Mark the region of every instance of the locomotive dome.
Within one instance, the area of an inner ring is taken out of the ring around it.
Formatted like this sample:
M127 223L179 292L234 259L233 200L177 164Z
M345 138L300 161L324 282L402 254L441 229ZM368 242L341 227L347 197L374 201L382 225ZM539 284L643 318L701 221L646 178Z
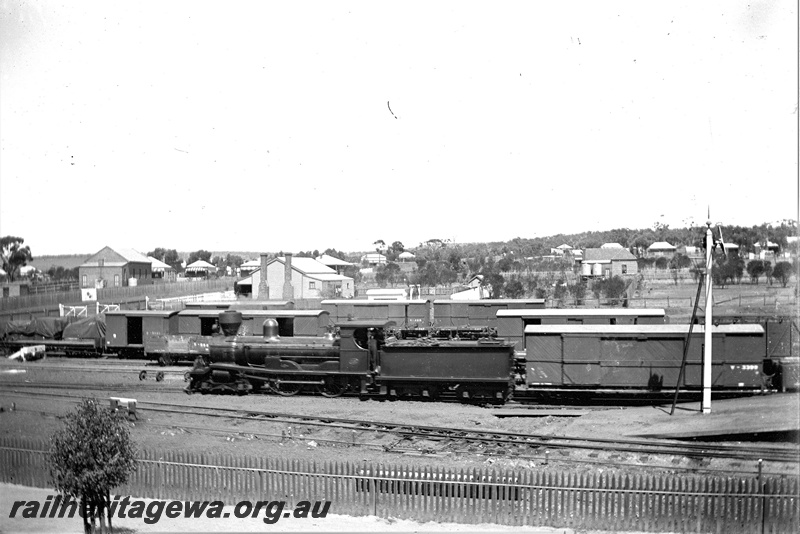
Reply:
M278 321L272 318L269 318L264 321L262 326L263 332L263 337L266 339L279 339L279 325Z

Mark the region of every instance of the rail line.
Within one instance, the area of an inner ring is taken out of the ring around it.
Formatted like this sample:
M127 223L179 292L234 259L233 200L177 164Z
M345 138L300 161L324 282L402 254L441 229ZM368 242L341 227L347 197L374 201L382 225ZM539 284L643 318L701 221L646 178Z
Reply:
M483 449L482 454L489 453L494 456L563 462L629 466L692 471L753 473L739 469L716 469L697 467L658 466L609 461L548 457L550 450L581 450L722 459L772 462L786 464L799 464L798 450L782 447L749 445L745 448L733 445L681 444L649 440L620 440L556 437L538 434L522 434L500 431L479 431L458 428L399 424L397 423L322 416L311 416L279 412L270 412L147 401L141 401L137 404L148 411L184 415L269 422L343 429L364 432L377 432L399 436L400 441L391 447L382 446L385 450L402 452L402 440L417 438L437 441L452 449L462 445L472 448L476 445L491 446L491 450ZM209 430L219 433L249 434L277 437L277 434L218 428L212 429L179 425L183 428ZM82 396L59 393L35 392L42 396L80 400ZM325 441L377 448L373 444L331 439ZM476 453L468 447L450 451L465 454ZM30 392L10 391L6 393L30 397ZM541 454L531 456L525 452L537 451ZM282 435L282 439L297 439L290 436Z
M435 440L447 440L500 445L520 445L561 449L585 449L637 453L711 457L716 458L800 463L798 451L783 447L757 446L739 447L734 445L682 444L648 440L557 437L541 434L522 434L496 430L479 431L461 428L402 424L398 423L322 416L310 416L279 412L271 412L222 408L211 408L200 406L142 401L141 405L151 406L156 410L190 414L196 414L198 410L222 412L222 417L229 417L233 414L244 414L243 418L256 420L261 419L277 420L299 424L332 426L369 431L387 432L402 436L419 437Z

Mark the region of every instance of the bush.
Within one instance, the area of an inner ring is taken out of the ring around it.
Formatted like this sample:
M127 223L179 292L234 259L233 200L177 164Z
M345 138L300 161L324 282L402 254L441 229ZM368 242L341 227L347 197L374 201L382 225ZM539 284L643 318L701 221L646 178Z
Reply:
M792 274L793 269L791 264L788 262L782 261L784 262L778 262L774 267L772 272L772 276L779 281L780 281L783 287L787 286Z
M111 516L107 513L110 502L110 490L126 483L130 474L136 470L135 447L128 431L128 423L106 408L102 408L95 399L83 400L65 419L65 426L53 435L48 462L55 490L69 497L80 500L85 532L89 534L94 531L95 519L99 519L102 530L106 516L111 528Z

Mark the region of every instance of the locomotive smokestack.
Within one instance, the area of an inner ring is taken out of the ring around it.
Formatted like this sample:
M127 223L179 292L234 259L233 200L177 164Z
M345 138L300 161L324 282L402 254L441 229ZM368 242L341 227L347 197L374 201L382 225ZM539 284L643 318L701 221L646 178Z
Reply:
M294 293L292 283L292 253L285 253L285 272L283 290L283 300L292 300L294 297Z
M260 256L260 281L258 287L258 292L257 296L259 300L269 300L269 290L267 272L268 255L263 253Z
M237 335L239 328L243 322L243 318L240 312L232 310L227 310L220 313L218 319L220 327L225 336L233 336Z

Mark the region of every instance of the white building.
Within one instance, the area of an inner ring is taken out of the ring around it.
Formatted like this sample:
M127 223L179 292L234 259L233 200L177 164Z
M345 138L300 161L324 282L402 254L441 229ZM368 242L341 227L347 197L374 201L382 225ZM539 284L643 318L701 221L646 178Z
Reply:
M287 268L290 272L289 277L292 289L293 299L319 298L350 298L354 296L355 284L352 278L339 274L333 269L312 258L297 257L292 256L288 267L286 257L279 257L268 261L266 265L267 277L266 283L267 295L261 295L262 268L257 269L248 277L241 280L236 283L240 293L245 294L250 293L254 299L265 300L286 300L284 289L287 279Z

